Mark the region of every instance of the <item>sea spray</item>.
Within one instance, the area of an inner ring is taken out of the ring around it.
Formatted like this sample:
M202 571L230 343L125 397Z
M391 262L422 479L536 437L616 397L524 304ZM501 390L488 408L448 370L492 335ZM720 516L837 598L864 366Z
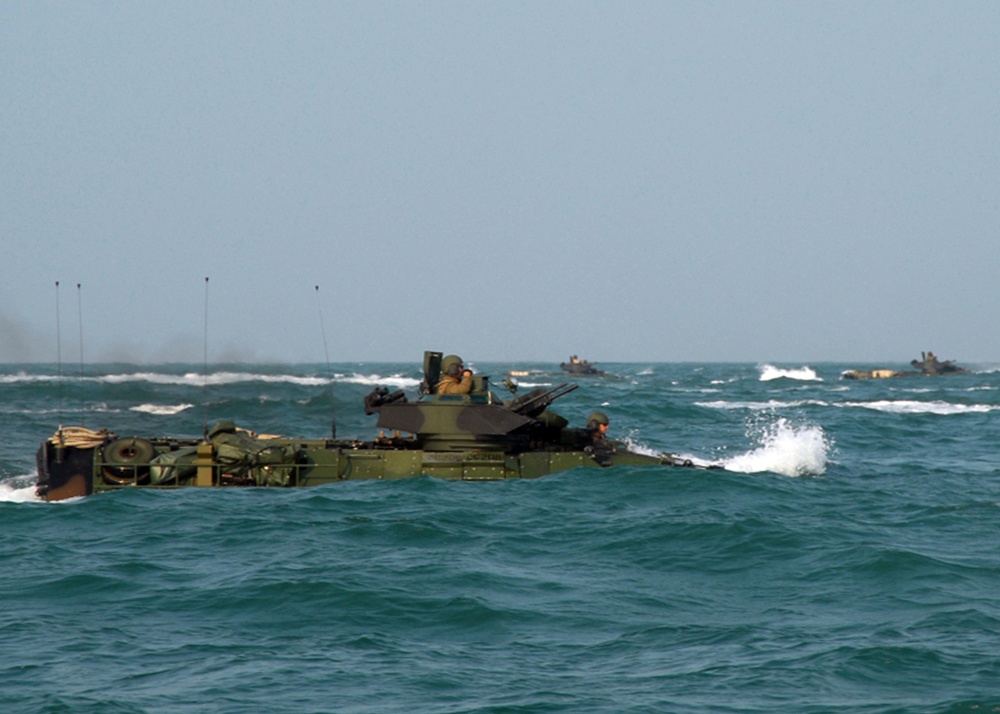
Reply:
M31 474L30 476L20 477L0 482L0 502L18 503L42 501L36 494L36 486L37 474Z
M816 425L794 426L788 419L782 417L772 422L765 422L758 418L750 420L747 431L748 436L760 445L748 452L725 460L723 465L727 470L745 473L772 472L788 476L821 475L825 473L828 456L833 444L821 427Z

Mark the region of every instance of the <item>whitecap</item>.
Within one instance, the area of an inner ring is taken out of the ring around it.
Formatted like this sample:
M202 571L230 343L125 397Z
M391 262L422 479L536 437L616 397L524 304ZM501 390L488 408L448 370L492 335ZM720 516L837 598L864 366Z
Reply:
M399 388L414 388L420 385L421 380L397 374L389 376L385 376L374 374L368 375L364 375L356 374L339 378L337 380L347 383L376 386L385 385L390 385Z
M14 384L22 382L30 382L49 381L54 377L38 375L28 375L25 371L21 371L14 374L0 375L0 383L9 384Z
M767 401L729 401L723 400L695 402L696 406L713 409L728 410L744 409L756 411L768 410L772 411L783 408L793 408L805 406L818 406L825 407L831 404L825 400L778 400L772 399Z
M193 407L193 404L165 405L144 404L130 407L130 410L138 412L156 415L175 415Z
M845 402L842 407L863 408L878 411L897 414L924 414L947 415L975 413L987 413L1000 409L1000 406L984 404L974 404L968 405L939 401L901 400L880 400L869 402Z
M758 365L760 373L759 381L771 381L777 379L783 378L804 381L823 381L812 368L806 366L796 369L784 369L768 364Z
M105 375L94 379L99 383L119 384L135 382L148 382L153 384L191 386L210 385L214 386L235 384L244 382L285 383L307 386L319 386L328 384L330 380L326 377L279 374L275 375L259 373L225 371L207 374L188 372L182 375L153 372L137 372Z

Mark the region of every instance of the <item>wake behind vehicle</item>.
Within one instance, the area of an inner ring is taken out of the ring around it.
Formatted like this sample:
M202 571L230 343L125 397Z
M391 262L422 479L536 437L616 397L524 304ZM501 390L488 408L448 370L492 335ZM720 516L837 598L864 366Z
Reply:
M340 439L310 439L258 436L225 420L214 425L200 438L122 435L79 427L62 427L40 446L37 455L39 497L52 501L127 488L155 488L253 486L304 487L357 479L394 479L426 476L473 481L539 477L580 467L608 467L617 465L711 467L698 465L672 454L640 454L587 428L570 428L568 421L548 408L552 402L578 388L566 382L549 389L535 389L503 402L491 391L488 376L476 374L471 394L433 394L441 374L441 352L425 352L424 378L415 402L401 392L376 387L364 400L365 413L377 416L378 437L370 440Z

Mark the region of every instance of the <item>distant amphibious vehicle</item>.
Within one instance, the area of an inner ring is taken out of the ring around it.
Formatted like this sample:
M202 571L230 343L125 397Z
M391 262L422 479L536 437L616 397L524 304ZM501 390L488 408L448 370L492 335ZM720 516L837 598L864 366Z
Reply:
M576 355L572 355L569 362L560 363L561 369L567 373L574 376L604 376L605 373L587 360L580 360Z
M469 394L434 394L441 375L442 353L426 352L424 362L424 377L417 400L410 402L402 391L375 388L364 400L365 413L378 415L377 425L384 431L370 441L343 439L306 439L258 436L225 420L214 425L200 438L126 436L78 427L61 427L37 452L39 498L52 501L133 487L162 488L244 486L303 487L356 479L393 479L426 476L475 481L538 477L575 468L623 465L719 468L695 463L672 454L648 455L629 450L623 443L607 439L597 423L584 428L569 428L565 419L547 408L553 401L577 388L568 382L549 389L538 388L519 396L512 384L512 400L500 401L489 389L488 376L476 375ZM607 425L607 418L598 412L591 419Z
M958 366L951 360L941 361L931 352L922 352L920 360L912 359L911 364L914 370L898 370L886 369L864 370L852 370L843 372L842 377L848 379L874 379L919 376L933 376L967 374L968 370Z

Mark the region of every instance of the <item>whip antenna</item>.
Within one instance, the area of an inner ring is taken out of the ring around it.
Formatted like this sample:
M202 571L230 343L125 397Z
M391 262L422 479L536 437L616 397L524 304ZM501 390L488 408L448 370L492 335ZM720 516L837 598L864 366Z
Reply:
M58 400L57 416L59 424L59 430L62 431L62 410L63 392L62 377L61 354L61 335L59 293L59 280L55 281L56 303L56 326L57 368Z
M79 336L80 370L81 389L83 387L84 371L83 330L81 284L77 283L78 322ZM81 391L81 419L80 424L85 425L84 416L85 418L85 404L83 403L82 390Z
M331 372L330 365L329 355L321 304L319 298L319 287L317 284L315 287L322 336L323 340L330 393L332 423L331 424L331 438L336 439L336 428L335 407L333 391L333 376Z
M208 420L207 378L208 366L208 319L209 315L208 302L209 291L208 290L209 277L205 276L204 312L203 360L203 435L207 440L208 428L207 424Z

